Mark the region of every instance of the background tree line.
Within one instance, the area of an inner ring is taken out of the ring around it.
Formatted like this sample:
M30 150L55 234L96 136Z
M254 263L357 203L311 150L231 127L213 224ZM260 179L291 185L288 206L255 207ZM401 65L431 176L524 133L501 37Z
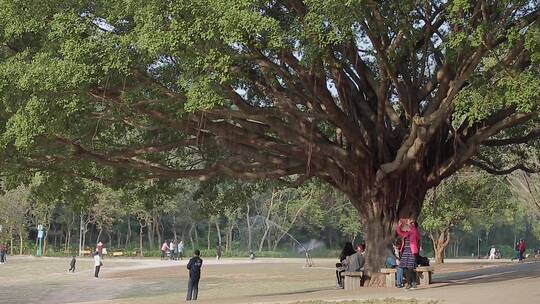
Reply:
M335 254L345 241L360 242L364 240L364 229L358 214L344 195L330 187L315 181L295 189L272 182L245 183L221 178L203 182L188 180L169 182L154 180L113 189L91 180L61 177L40 173L34 175L27 186L12 187L0 196L0 223L3 227L0 239L9 245L12 254L34 254L38 223L44 225L45 237L43 244L45 255L71 254L94 247L99 240L112 251L120 250L130 255L156 255L162 242L166 240L183 240L187 249L200 248L212 254L219 245L227 255L245 255L252 250L263 255L301 255L302 245L321 255ZM465 169L427 194L420 220L423 234L422 246L424 255L435 256L437 262L444 262L444 257L471 256L485 255L491 245L495 245L502 250L504 256L509 256L516 239L526 238L530 249L540 247L540 209L538 205L538 174L515 173L506 177L496 177L475 170ZM4 180L4 189L9 189L9 182Z

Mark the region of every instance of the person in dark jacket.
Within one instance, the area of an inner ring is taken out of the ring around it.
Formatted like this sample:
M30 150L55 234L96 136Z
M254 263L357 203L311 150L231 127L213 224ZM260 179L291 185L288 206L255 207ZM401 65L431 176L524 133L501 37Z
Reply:
M71 272L75 272L76 258L75 254L74 256L73 254L71 261L70 262L70 269L67 271Z
M197 300L198 294L198 286L201 274L201 270L203 261L200 257L200 251L195 249L193 256L190 260L187 265L187 269L189 270L189 275L188 288L186 300L188 301L193 300Z
M346 242L342 251L339 258L340 262L336 264L336 269L337 285L339 288L343 288L343 282L341 274L346 270L346 266L344 265L344 261L350 256L356 253L351 242Z

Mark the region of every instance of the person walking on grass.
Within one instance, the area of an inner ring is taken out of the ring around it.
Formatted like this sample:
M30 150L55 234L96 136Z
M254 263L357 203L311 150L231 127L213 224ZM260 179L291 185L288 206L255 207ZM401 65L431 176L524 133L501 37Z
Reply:
M75 272L76 258L75 254L74 256L73 254L71 261L70 262L70 269L67 271L71 272Z
M101 266L103 266L103 264L101 260L101 257L97 251L96 251L94 255L94 261L95 271L95 275L94 273L95 278L98 278Z
M186 300L189 301L193 300L197 300L198 294L198 285L200 280L203 261L200 257L200 252L198 249L194 251L193 256L187 264L187 268L189 272L188 288Z
M417 225L415 221L410 219L400 219L396 229L397 234L402 238L402 242L400 250L400 254L401 258L399 267L403 268L404 275L407 282L406 290L416 289L416 274L415 270L417 265L417 258L419 251L419 244L420 234L417 228Z

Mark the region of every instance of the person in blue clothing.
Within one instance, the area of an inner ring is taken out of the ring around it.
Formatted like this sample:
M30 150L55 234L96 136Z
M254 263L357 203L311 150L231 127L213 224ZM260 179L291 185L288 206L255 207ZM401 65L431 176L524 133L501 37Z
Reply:
M186 300L188 301L193 300L197 300L198 294L198 286L201 274L201 270L203 261L200 257L200 251L195 249L193 256L190 260L187 265L187 269L189 270L189 275L188 288Z
M399 289L403 287L403 268L399 267L400 263L399 246L396 242L392 245L392 249L388 248L387 250L386 267L388 268L392 268L396 269L396 285Z

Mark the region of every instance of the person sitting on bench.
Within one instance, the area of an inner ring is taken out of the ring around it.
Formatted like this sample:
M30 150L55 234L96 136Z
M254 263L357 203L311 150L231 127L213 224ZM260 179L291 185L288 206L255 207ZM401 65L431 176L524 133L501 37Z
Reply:
M401 288L403 287L403 268L399 268L400 260L400 254L399 256L400 249L398 244L402 241L398 240L395 240L397 241L392 244L392 249L388 248L387 250L386 267L388 268L392 268L396 269L396 287Z

